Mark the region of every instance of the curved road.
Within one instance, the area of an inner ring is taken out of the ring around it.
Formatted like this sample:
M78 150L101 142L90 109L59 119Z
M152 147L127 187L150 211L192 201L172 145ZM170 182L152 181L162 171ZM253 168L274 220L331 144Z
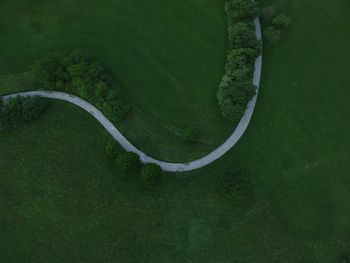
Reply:
M186 163L170 163L157 160L147 155L132 145L102 113L101 111L86 101L76 96L61 92L39 91L35 91L12 94L2 97L6 100L18 96L23 96L27 97L32 96L40 96L52 99L56 99L66 101L76 105L87 111L111 134L114 139L118 141L123 148L127 151L135 152L140 156L140 160L144 163L154 163L160 166L163 170L171 172L180 172L189 171L201 168L213 162L221 157L233 147L243 135L247 128L251 119L256 104L259 88L261 75L262 61L262 57L261 55L256 59L253 83L257 88L257 94L249 103L246 111L233 133L223 144L207 155L197 160ZM259 20L255 19L256 29L256 35L257 39L261 40L261 28Z

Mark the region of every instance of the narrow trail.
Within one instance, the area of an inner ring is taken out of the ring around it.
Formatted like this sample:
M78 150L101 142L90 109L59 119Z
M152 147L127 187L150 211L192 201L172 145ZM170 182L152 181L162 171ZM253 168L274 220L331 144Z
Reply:
M257 99L260 83L262 64L262 54L256 60L253 80L253 84L257 87L257 93L248 104L247 109L236 128L228 139L220 146L205 156L199 159L186 163L173 163L160 161L149 156L132 145L119 131L103 114L103 113L90 103L80 98L73 95L61 92L47 91L34 91L19 93L3 96L4 100L19 96L27 97L32 96L39 96L52 99L62 100L73 104L85 110L95 118L125 150L137 153L143 163L154 163L160 166L164 171L175 172L182 172L189 171L201 168L213 162L221 157L231 149L241 138L247 129L253 114ZM261 26L258 18L255 20L256 30L256 36L259 41L262 37Z

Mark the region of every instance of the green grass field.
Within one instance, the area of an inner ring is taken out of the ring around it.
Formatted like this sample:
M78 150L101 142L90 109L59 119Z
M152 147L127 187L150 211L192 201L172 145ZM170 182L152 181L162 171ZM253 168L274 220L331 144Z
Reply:
M350 52L347 47L350 39L350 30L346 23L350 13L350 4L347 0L334 2L305 0L300 3L285 0L278 2L293 19L293 26L277 47L267 51L263 72L261 92L253 124L247 135L238 148L234 150L232 158L241 160L246 166L250 166L256 175L257 181L265 190L280 219L290 231L308 239L326 237L330 235L349 233L350 227L350 143L348 135L350 128L349 87L350 65L349 67ZM257 150L266 154L251 154Z
M104 145L110 138L91 116L72 105L61 102L53 102L48 112L42 118L25 129L2 134L0 138L0 166L2 170L0 178L0 262L199 262L280 262L281 258L291 262L333 262L326 259L336 259L346 248L346 238L340 237L309 241L287 232L259 186L253 181L255 177L250 168L243 166L229 155L208 168L188 174L166 174L161 183L155 187L147 188L136 175L121 176L115 168L115 161L108 161L104 153ZM221 173L242 166L251 180L247 196L242 200L226 199L221 193Z
M140 0L132 4L122 0L86 1L32 1L5 1L1 4L0 17L0 74L18 73L30 70L33 62L55 51L70 52L79 49L100 61L107 67L136 108L131 118L119 127L129 140L149 154L164 160L179 161L187 161L203 155L222 143L235 126L226 122L219 111L216 99L216 91L224 71L227 44L226 23L223 6L224 0L211 1L191 0L172 1ZM194 127L200 131L202 138L195 146L184 142L175 135L178 129L184 129L188 127Z
M292 28L285 32L279 45L265 50L262 85L252 124L238 145L217 162L201 170L184 174L166 174L161 184L154 188L146 188L135 175L122 176L115 170L115 161L108 161L103 151L109 137L90 115L71 105L55 101L46 115L26 129L0 134L0 262L232 262L325 262L339 262L342 257L350 254L350 192L349 165L350 149L347 137L349 128L348 84L350 52L347 48L350 38L350 29L347 24L350 13L350 2L343 0L334 2L305 0L301 1L281 0L277 6L293 18ZM228 200L220 194L221 173L238 168L245 169L251 183L246 198L238 200ZM2 78L6 93L20 82ZM264 5L273 1L265 0Z

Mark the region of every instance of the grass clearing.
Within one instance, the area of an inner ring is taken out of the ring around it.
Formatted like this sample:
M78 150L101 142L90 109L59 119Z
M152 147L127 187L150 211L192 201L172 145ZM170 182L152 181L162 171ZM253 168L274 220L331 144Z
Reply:
M216 91L224 71L227 41L226 24L223 0L213 1L183 0L174 2L170 0L158 1L140 0L132 3L119 0L93 1L40 1L28 0L19 2L4 0L0 13L0 74L18 73L30 70L34 61L55 51L70 52L79 49L94 57L108 67L111 73L136 108L132 117L128 123L121 124L119 128L136 146L152 156L169 161L186 161L200 157L212 150L226 139L235 127L225 121L221 115L216 100ZM201 132L201 140L195 146L182 140L176 135L178 129L185 129L192 126ZM9 92L1 88L0 93Z
M347 19L350 14L350 4L346 1L329 2L325 1L309 1L295 2L284 0L277 4L293 18L292 28L282 37L282 42L276 47L266 50L261 91L252 125L243 140L232 152L232 158L251 168L256 177L257 182L266 193L278 216L288 230L304 238L315 239L348 232L350 228L350 184L349 175L350 143L347 138L350 127L349 94L348 90L350 69L348 64L350 53L347 47L350 39L350 31L347 26ZM267 5L274 1L262 1Z
M137 177L120 177L115 169L115 163L108 161L104 154L104 146L109 137L86 112L61 102L54 102L48 114L28 128L0 136L0 212L0 256L2 262L112 262L247 262L339 262L342 257L350 254L349 167L349 141L347 137L349 128L348 85L350 52L347 48L350 34L347 23L350 10L348 1L342 0L337 2L305 0L301 1L280 0L277 5L293 18L292 28L284 34L279 45L264 52L263 78L258 101L252 124L238 145L220 160L203 169L185 174L166 174L161 185L154 189L145 187ZM249 195L239 202L225 200L220 193L220 174L239 167L244 168L252 183ZM264 4L273 2L266 0Z

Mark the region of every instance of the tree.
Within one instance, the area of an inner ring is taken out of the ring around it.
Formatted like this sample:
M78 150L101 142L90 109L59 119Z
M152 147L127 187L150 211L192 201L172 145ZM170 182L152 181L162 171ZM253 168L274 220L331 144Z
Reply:
M229 42L232 46L234 48L250 48L259 49L261 43L257 40L255 32L250 23L243 22L239 22L234 25L228 28L229 35Z
M111 142L108 142L105 148L105 151L108 157L109 156L111 158L115 158L121 154L125 152L124 151L118 142L114 141L109 141Z
M287 16L284 14L280 14L278 15L272 20L272 24L278 28L288 28L290 26L291 22L291 18Z
M259 50L251 48L237 48L239 49L235 49L231 50L229 54L228 53L227 61L225 69L227 74L231 74L235 71L239 69L249 69L254 62L259 53Z
M141 171L141 179L147 184L154 184L156 181L160 179L163 173L162 170L159 166L155 164L150 163L144 165Z
M104 113L111 121L118 122L122 121L127 115L131 110L130 104L127 103L124 99L120 98L118 99L111 100L109 101L104 103L102 109Z
M103 82L100 82L96 84L95 89L95 96L94 94L96 106L101 109L103 108L103 104L106 100L109 88L108 88L107 84Z
M76 52L68 56L64 56L57 54L52 55L35 63L33 70L35 78L42 87L43 89L63 91L74 94L95 104L98 108L102 110L107 117L114 122L118 122L124 119L131 110L131 106L127 100L117 92L117 89L113 83L111 78L105 68L104 68L98 63L93 63L85 56L79 52Z
M230 17L230 19L229 23L232 25L239 21L251 21L256 18L259 14L260 11L257 2L253 0L230 0L226 2L225 8L227 13Z
M136 153L130 152L120 154L117 158L117 167L122 171L126 173L133 173L138 172L141 167L141 163L139 157Z
M238 122L241 118L245 112L247 107L248 102L251 100L256 93L256 88L250 81L238 82L232 81L228 81L230 82L225 82L221 83L217 93L217 97L223 116L229 120L233 122Z
M0 129L3 130L16 128L20 128L28 124L37 118L47 109L49 104L48 100L37 96L33 97L22 97L18 96L18 97L13 98L6 101L0 111Z

